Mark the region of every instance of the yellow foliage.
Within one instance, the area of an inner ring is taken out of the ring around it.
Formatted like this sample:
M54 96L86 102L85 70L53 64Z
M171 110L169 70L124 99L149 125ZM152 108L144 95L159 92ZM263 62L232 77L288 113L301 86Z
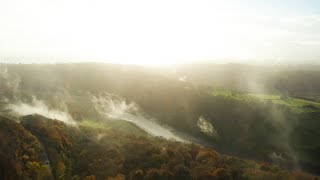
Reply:
M65 174L65 170L66 168L63 162L58 162L56 170L56 174L58 178L59 179L63 179Z
M96 177L93 175L89 175L91 176L87 176L83 179L86 180L96 180Z
M116 180L125 180L125 176L123 174L119 174L113 179Z

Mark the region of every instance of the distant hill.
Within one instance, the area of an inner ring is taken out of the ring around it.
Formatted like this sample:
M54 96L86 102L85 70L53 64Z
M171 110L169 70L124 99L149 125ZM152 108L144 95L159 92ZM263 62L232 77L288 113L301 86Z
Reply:
M131 65L125 65L90 63L78 64L1 64L0 69L0 114L17 122L23 117L34 119L30 114L41 114L43 119L59 119L48 125L46 120L32 120L37 122L29 124L22 121L23 128L29 130L36 139L42 145L37 153L42 156L34 157L40 166L45 165L44 155L47 139L41 143L41 138L55 133L57 137L51 137L53 141L61 141L56 145L49 146L55 156L59 156L60 148L69 147L73 143L82 143L69 141L70 137L76 137L83 133L76 130L75 125L82 126L89 130L85 133L96 133L101 125L104 129L114 129L119 134L132 134L136 136L159 139L152 136L166 132L172 132L183 139L205 147L209 149L213 147L217 151L231 156L263 162L277 166L288 171L301 170L315 174L319 174L320 164L319 148L320 106L319 85L320 71L310 67L288 67L270 66L266 67L236 64L218 65L214 64L180 65L163 68L154 68ZM131 121L141 117L148 125L143 127L139 123ZM152 124L157 124L158 129L153 127L148 131ZM81 178L90 174L79 174ZM40 127L34 128L34 124L40 124ZM15 163L22 161L13 159ZM111 178L118 174L110 174ZM59 128L54 128L56 123ZM16 123L14 126L22 126ZM113 121L119 119L124 121Z

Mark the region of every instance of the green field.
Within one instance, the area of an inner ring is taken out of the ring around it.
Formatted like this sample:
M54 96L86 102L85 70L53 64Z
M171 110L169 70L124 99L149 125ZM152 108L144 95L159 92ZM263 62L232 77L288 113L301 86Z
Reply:
M270 101L275 104L282 105L286 106L290 108L296 112L303 112L307 111L308 112L319 111L320 109L320 103L306 100L301 99L297 98L289 97L284 97L280 95L261 94L247 94L250 96L255 97L261 100L266 101Z
M246 101L250 101L259 100L263 102L271 102L274 104L286 106L290 108L292 110L298 113L307 112L313 112L320 111L320 103L292 97L288 96L284 96L276 94L266 94L250 93L246 93L228 90L214 90L209 93L213 96L222 96L230 98L235 100Z

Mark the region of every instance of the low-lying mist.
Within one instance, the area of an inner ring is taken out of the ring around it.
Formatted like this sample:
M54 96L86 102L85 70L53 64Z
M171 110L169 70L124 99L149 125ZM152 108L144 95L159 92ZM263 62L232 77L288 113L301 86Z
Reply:
M31 103L27 103L21 102L7 105L6 109L19 116L22 116L34 114L38 114L47 117L47 118L59 120L71 125L76 125L76 123L70 115L66 112L59 110L55 109L51 109L46 105L44 101L39 100L35 97L33 95L32 101Z
M215 129L211 123L202 116L200 116L197 122L197 126L200 128L201 132L202 132L208 135L209 136L216 138L218 138L218 134L216 129Z
M169 127L165 127L159 124L154 120L150 118L143 114L143 112L139 109L138 105L133 102L127 103L125 99L108 93L104 93L106 94L98 96L93 96L92 101L97 111L102 114L109 119L114 120L124 120L132 123L136 125L151 135L156 136L162 137L168 139L172 139L177 141L186 142L186 140L174 133Z

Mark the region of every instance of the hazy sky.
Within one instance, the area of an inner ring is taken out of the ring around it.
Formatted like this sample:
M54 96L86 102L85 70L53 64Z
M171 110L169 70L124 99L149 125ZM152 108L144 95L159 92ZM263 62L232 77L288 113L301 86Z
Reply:
M27 62L25 61L47 62L52 59L83 60L87 61L92 60L106 61L124 63L166 63L195 61L228 62L241 62L252 63L268 61L277 62L302 62L306 60L316 62L320 59L320 1L316 0L227 0L193 1L183 0L179 1L169 0L154 1L150 0L143 1L72 0L0 0L0 57L0 61L13 61L13 59L4 59L4 57L18 57L15 61Z

